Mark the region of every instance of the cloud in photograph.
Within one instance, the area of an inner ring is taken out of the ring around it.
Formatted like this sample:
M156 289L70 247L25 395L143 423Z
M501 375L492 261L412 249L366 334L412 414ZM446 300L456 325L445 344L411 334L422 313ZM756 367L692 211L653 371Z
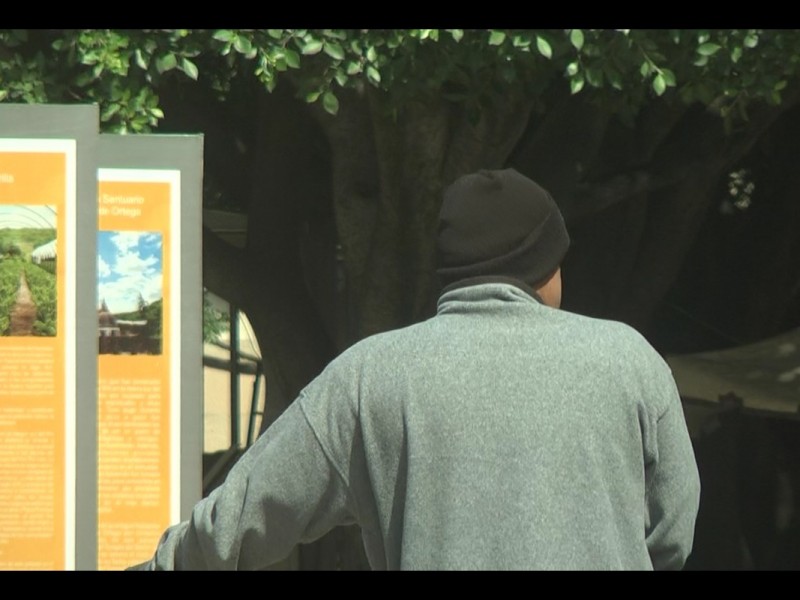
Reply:
M131 312L138 309L139 293L148 304L162 298L162 245L161 234L157 232L101 231L98 234L98 306L104 299L111 313Z

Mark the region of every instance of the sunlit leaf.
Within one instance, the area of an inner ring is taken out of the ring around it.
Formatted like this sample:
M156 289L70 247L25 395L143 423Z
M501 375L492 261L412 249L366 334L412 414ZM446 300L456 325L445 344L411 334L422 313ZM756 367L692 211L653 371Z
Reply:
M343 87L345 86L348 80L347 74L343 71L337 70L334 76L334 78L339 85Z
M291 68L296 69L300 68L300 59L298 53L288 47L284 49L284 58L287 65Z
M499 31L492 31L490 34L488 43L491 45L496 46L500 45L504 42L506 38L506 33Z
M236 36L233 43L234 48L241 54L249 54L253 49L252 43L247 37L241 36Z
M193 62L186 58L183 58L181 62L181 67L185 74L196 81L198 79L199 73L197 66Z
M697 48L697 53L703 56L712 56L722 48L719 44L711 43L704 43Z
M672 70L665 68L661 70L661 76L663 77L665 84L669 87L674 87L676 84L676 78Z
M344 59L344 51L342 47L339 43L335 42L325 42L323 46L324 52L333 59L340 60Z
M323 42L320 40L312 40L303 45L301 52L304 55L314 55L318 53L322 50L323 46Z
M537 48L540 54L549 60L552 56L552 49L549 43L545 39L540 36L536 36L536 42Z
M148 64L143 55L140 49L137 48L134 53L135 61L138 66L143 70L147 70Z
M663 75L659 73L653 80L652 85L653 89L658 96L661 96L665 92L666 88L666 83Z
M212 35L213 39L223 42L231 42L235 37L235 33L230 30L218 30Z
M581 50L584 44L584 35L581 29L573 29L570 34L570 41L574 48L579 51Z
M159 73L164 73L173 69L177 66L177 61L176 57L173 53L169 53L160 57L156 61L156 68Z
M369 80L375 84L379 84L381 80L380 72L373 66L371 65L366 68L366 75Z
M584 77L580 74L570 80L570 89L572 94L576 94L582 90L584 86L585 82Z

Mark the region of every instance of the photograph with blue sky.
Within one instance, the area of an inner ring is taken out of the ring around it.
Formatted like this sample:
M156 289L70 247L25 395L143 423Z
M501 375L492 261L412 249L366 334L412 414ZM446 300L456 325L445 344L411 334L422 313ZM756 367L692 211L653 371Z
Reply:
M162 237L159 232L99 231L97 243L98 261L98 306L105 301L109 311L115 314L136 311L139 307L139 294L149 304L162 298Z

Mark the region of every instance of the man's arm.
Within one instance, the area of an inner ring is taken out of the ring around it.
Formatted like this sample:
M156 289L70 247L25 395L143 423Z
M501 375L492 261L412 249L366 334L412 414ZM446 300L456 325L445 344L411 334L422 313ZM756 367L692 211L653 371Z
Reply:
M653 461L646 465L647 506L649 519L646 532L646 542L653 566L657 570L682 568L690 553L693 543L695 522L699 506L700 482L694 454L688 433L679 396L673 380L669 376L669 403L666 409L656 420L654 428L656 453Z
M313 541L336 525L354 522L346 484L325 456L299 405L296 401L276 421L230 471L225 483L196 505L189 520L167 530L162 537L152 559L133 568L148 570L192 570L261 569L284 558L297 543Z

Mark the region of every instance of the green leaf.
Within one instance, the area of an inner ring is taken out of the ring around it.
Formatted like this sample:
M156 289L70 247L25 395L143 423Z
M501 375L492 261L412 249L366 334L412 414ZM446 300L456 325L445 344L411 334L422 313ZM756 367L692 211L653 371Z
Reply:
M347 84L348 78L345 72L340 70L337 70L334 76L334 78L338 84L343 87Z
M323 94L322 100L324 110L332 115L336 115L339 109L339 102L336 96L332 92L328 91Z
M578 74L578 75L570 80L570 90L573 95L579 93L583 89L585 82L584 78L582 74Z
M742 55L742 48L738 46L735 46L731 52L731 59L733 63L737 63L738 62Z
M527 50L531 44L531 40L529 35L514 35L512 38L512 44L514 47L521 48Z
M536 36L536 42L537 48L540 54L549 60L552 56L552 49L549 43L545 39L540 36Z
M370 46L367 50L366 55L366 59L370 62L375 62L377 59L377 52L374 47L375 46Z
M300 66L300 61L299 54L293 50L285 46L284 51L284 58L287 65L291 68L298 69Z
M669 69L664 68L661 72L661 76L663 77L665 83L668 87L672 87L676 86L676 78L673 71Z
M347 35L340 30L324 29L322 34L326 37L341 40L347 40Z
M234 47L239 53L247 55L253 50L253 46L249 39L243 36L236 36L233 43Z
M496 46L500 45L504 42L506 38L506 33L499 31L492 31L490 34L488 43L491 45Z
M148 64L143 55L140 49L136 48L134 55L136 63L142 70L147 70Z
M663 75L659 73L653 80L652 85L653 89L658 96L661 96L665 92L666 88L666 83Z
M707 65L709 58L708 56L699 56L694 62L693 60L693 65L700 67Z
M717 52L722 48L719 44L712 43L704 43L697 48L697 53L703 56L711 56Z
M584 35L581 29L573 29L570 34L570 41L573 46L576 50L580 51L584 44Z
M100 117L101 121L107 121L119 111L121 107L118 103L111 103L105 107L105 108L101 113Z
M579 70L579 64L577 61L569 64L566 69L566 73L570 76L572 76L576 74Z
M451 35L454 41L459 42L463 37L464 33L462 29L454 29L450 30Z
M347 75L353 76L361 72L362 68L358 62L350 61L346 63L345 67Z
M755 34L748 34L744 40L744 45L748 48L754 48L758 45L759 37Z
M283 35L283 30L279 29L267 29L267 34L274 39L280 39Z
M325 42L323 48L325 53L332 58L336 60L342 60L344 57L344 51L342 47L339 43L335 42Z
M315 102L319 97L321 95L321 91L313 91L308 93L307 93L304 98L306 102L311 103Z
M586 70L585 78L587 82L593 87L598 88L602 87L603 83L603 73L602 71L592 67L591 67Z
M786 80L782 80L780 81L779 81L775 84L773 89L777 91L783 90L787 87L788 83Z
M212 35L213 39L223 42L231 42L237 36L234 32L230 30L218 30Z
M193 62L186 58L183 58L181 62L181 67L184 72L188 76L194 80L198 80L199 72L197 66Z
M163 119L164 115L163 110L157 107L153 107L155 108L150 109L150 113L155 117L159 119Z
M647 61L646 61L641 64L640 71L640 73L643 78L648 77L652 70L652 68L651 64Z
M177 61L176 56L172 53L168 53L156 59L156 68L159 73L163 73L173 69L177 66Z
M323 48L323 42L319 40L311 40L305 44L304 44L301 51L303 55L314 55L320 52Z
M369 80L376 85L380 83L381 77L379 72L373 65L369 65L366 70L366 75Z

